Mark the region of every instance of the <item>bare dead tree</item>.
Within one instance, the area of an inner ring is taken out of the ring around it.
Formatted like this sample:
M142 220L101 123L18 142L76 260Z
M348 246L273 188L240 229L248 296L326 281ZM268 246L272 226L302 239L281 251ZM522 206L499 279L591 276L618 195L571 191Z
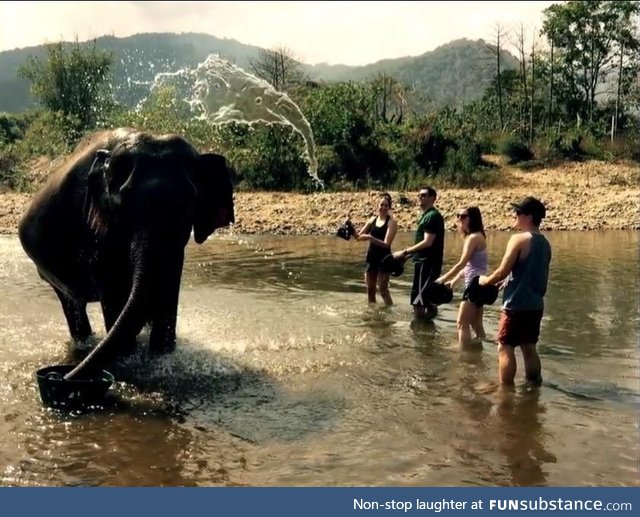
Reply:
M262 49L259 54L258 58L250 61L250 69L256 76L268 82L278 91L287 91L304 81L304 75L301 69L301 63L297 60L293 51L285 47L276 47L271 49Z
M527 58L525 48L525 34L524 25L521 23L517 44L517 49L519 56L521 90L522 92L519 101L519 120L520 134L524 139L525 131L525 120L529 95L528 95L527 72Z
M497 88L499 107L499 114L501 131L504 131L505 126L504 119L504 109L502 91L501 68L501 63L502 45L506 33L500 24L496 24L493 36L493 45L488 48L494 53L496 61Z
M535 70L536 48L536 40L535 31L536 30L532 31L531 54L530 58L531 60L531 71L530 94L529 123L529 146L533 145L534 133L534 117L535 95Z

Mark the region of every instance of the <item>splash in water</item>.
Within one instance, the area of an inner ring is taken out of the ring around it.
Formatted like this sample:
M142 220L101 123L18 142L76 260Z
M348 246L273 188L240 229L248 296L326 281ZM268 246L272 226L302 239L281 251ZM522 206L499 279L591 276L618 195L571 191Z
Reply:
M317 175L317 161L313 134L310 124L300 109L285 93L277 91L267 82L245 71L214 54L211 55L193 71L182 71L171 74L160 74L156 79L156 86L169 82L176 88L178 94L187 99L197 116L213 124L237 123L252 124L257 123L280 124L292 127L303 138L305 145L304 157L308 163L308 172L322 188L323 184Z

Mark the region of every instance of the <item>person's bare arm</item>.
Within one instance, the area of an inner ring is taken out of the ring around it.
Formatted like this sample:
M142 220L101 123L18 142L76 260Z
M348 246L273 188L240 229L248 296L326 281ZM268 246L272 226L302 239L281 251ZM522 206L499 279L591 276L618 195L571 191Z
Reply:
M475 234L465 238L461 256L458 262L446 273L437 279L436 282L441 283L447 282L449 280L459 274L466 265L477 248L481 237Z
M423 240L401 251L398 251L392 255L396 258L405 257L412 254L416 253L421 250L429 248L435 240L436 234L424 232Z
M393 241L397 232L397 223L394 218L390 218L387 230L384 241L377 238L373 236L369 236L368 239L370 242L377 246L385 248L390 248L391 244Z
M495 271L488 275L481 275L479 281L479 285L493 285L497 284L503 280L508 276L517 260L526 238L521 235L513 235L508 242L506 250L500 265Z
M370 229L376 218L376 216L372 216L365 224L360 230L357 235L357 239L360 240L369 240L369 235ZM362 238L362 237L366 235L368 237Z

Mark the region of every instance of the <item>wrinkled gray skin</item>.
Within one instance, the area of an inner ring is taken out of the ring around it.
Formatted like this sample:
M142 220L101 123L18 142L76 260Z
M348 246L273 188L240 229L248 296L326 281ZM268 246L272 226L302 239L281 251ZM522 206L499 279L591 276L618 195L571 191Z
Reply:
M36 265L40 276L52 286L61 303L73 341L83 342L93 334L86 310L87 302L101 302L107 335L67 377L90 376L118 357L133 351L138 335L147 322L151 327L149 348L152 353L167 353L175 348L177 310L185 247L192 231L196 242L201 244L217 229L234 222L233 190L230 172L223 157L215 154L200 154L182 137L175 135L154 135L129 129L99 132L80 143L72 156L54 174L36 195L19 225L19 237L25 251Z

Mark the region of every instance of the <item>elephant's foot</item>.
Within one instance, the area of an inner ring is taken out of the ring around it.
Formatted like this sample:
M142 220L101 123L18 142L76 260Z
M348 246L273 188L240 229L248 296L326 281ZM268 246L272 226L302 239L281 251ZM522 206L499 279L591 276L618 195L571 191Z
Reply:
M70 349L76 351L80 352L85 351L89 351L95 347L99 341L93 333L87 336L80 338L74 337L70 345Z
M168 323L163 320L153 322L149 340L149 350L152 355L161 355L173 352L176 347L176 340L175 325L172 321Z
M149 350L152 355L162 355L174 352L176 348L176 343L175 339L173 340L164 340L158 343L150 342Z
M134 355L138 350L138 340L135 338L131 339L128 339L122 342L122 343L118 348L118 355L121 357L128 357Z

